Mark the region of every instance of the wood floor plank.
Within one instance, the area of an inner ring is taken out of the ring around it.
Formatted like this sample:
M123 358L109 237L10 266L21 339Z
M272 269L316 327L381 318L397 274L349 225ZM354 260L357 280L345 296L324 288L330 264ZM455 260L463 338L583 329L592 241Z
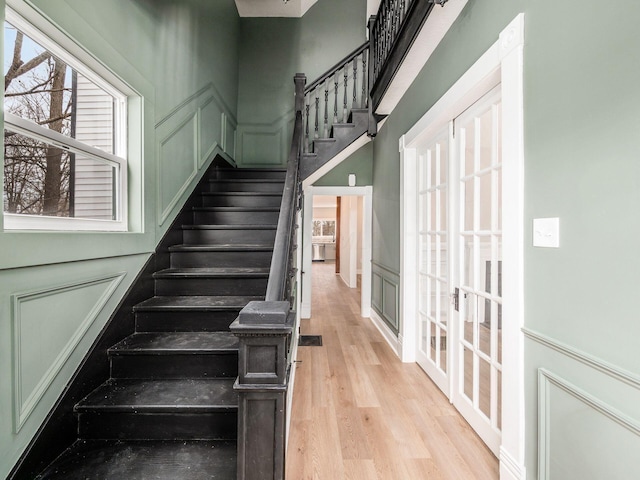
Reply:
M345 480L376 480L379 478L376 472L374 463L372 459L364 459L366 460L359 459L355 460L349 459L344 460L345 472Z
M369 319L359 317L359 290L347 288L334 272L332 264L313 265L314 290L312 300L313 318L301 322L301 333L323 335L323 347L299 347L292 410L291 428L287 453L286 474L287 480L465 480L469 479L498 480L498 463L496 459L437 387L416 364L404 364L398 358Z
M379 407L380 403L375 390L366 372L363 367L364 363L356 345L351 345L345 353L345 359L346 365L352 384L355 401L357 407Z

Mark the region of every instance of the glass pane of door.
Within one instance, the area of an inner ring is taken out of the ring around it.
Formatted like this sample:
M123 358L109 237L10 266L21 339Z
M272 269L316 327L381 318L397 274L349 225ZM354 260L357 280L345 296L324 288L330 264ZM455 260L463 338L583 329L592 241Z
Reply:
M458 222L457 243L459 250L457 257L457 275L459 283L459 312L457 316L456 374L457 382L454 404L492 450L500 444L501 353L502 257L501 206L502 168L500 149L500 94L499 89L488 94L455 120L455 134L458 155L457 162L460 218Z
M444 130L418 148L418 223L419 231L418 246L419 270L418 274L419 296L418 304L419 328L418 362L440 388L448 393L448 369L447 357L449 338L449 296L448 207L448 172L449 164L448 131Z

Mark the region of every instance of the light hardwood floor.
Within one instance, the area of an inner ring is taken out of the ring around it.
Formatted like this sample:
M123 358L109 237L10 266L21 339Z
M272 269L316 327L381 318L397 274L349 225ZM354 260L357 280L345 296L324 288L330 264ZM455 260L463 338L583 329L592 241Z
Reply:
M402 364L370 321L359 316L359 291L346 288L334 271L334 264L313 264L313 278L312 319L302 321L301 334L317 334L323 336L323 347L299 347L287 457L286 480L340 480L498 479L498 461L438 389L416 364Z

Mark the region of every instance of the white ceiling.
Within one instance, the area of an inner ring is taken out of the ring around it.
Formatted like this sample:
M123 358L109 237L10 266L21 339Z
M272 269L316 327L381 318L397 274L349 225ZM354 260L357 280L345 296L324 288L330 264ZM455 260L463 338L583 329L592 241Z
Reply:
M240 17L302 17L310 7L314 5L319 0L289 0L286 2L283 0L235 0Z

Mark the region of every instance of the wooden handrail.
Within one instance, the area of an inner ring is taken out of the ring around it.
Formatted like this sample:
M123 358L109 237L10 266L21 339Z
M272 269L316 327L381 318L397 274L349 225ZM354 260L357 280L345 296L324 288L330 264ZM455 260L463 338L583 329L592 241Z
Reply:
M299 160L301 152L303 135L302 110L296 110L293 138L287 164L287 169L276 233L265 300L274 301L289 300L286 290L291 268L291 250L293 230L297 208L297 202L299 167Z

